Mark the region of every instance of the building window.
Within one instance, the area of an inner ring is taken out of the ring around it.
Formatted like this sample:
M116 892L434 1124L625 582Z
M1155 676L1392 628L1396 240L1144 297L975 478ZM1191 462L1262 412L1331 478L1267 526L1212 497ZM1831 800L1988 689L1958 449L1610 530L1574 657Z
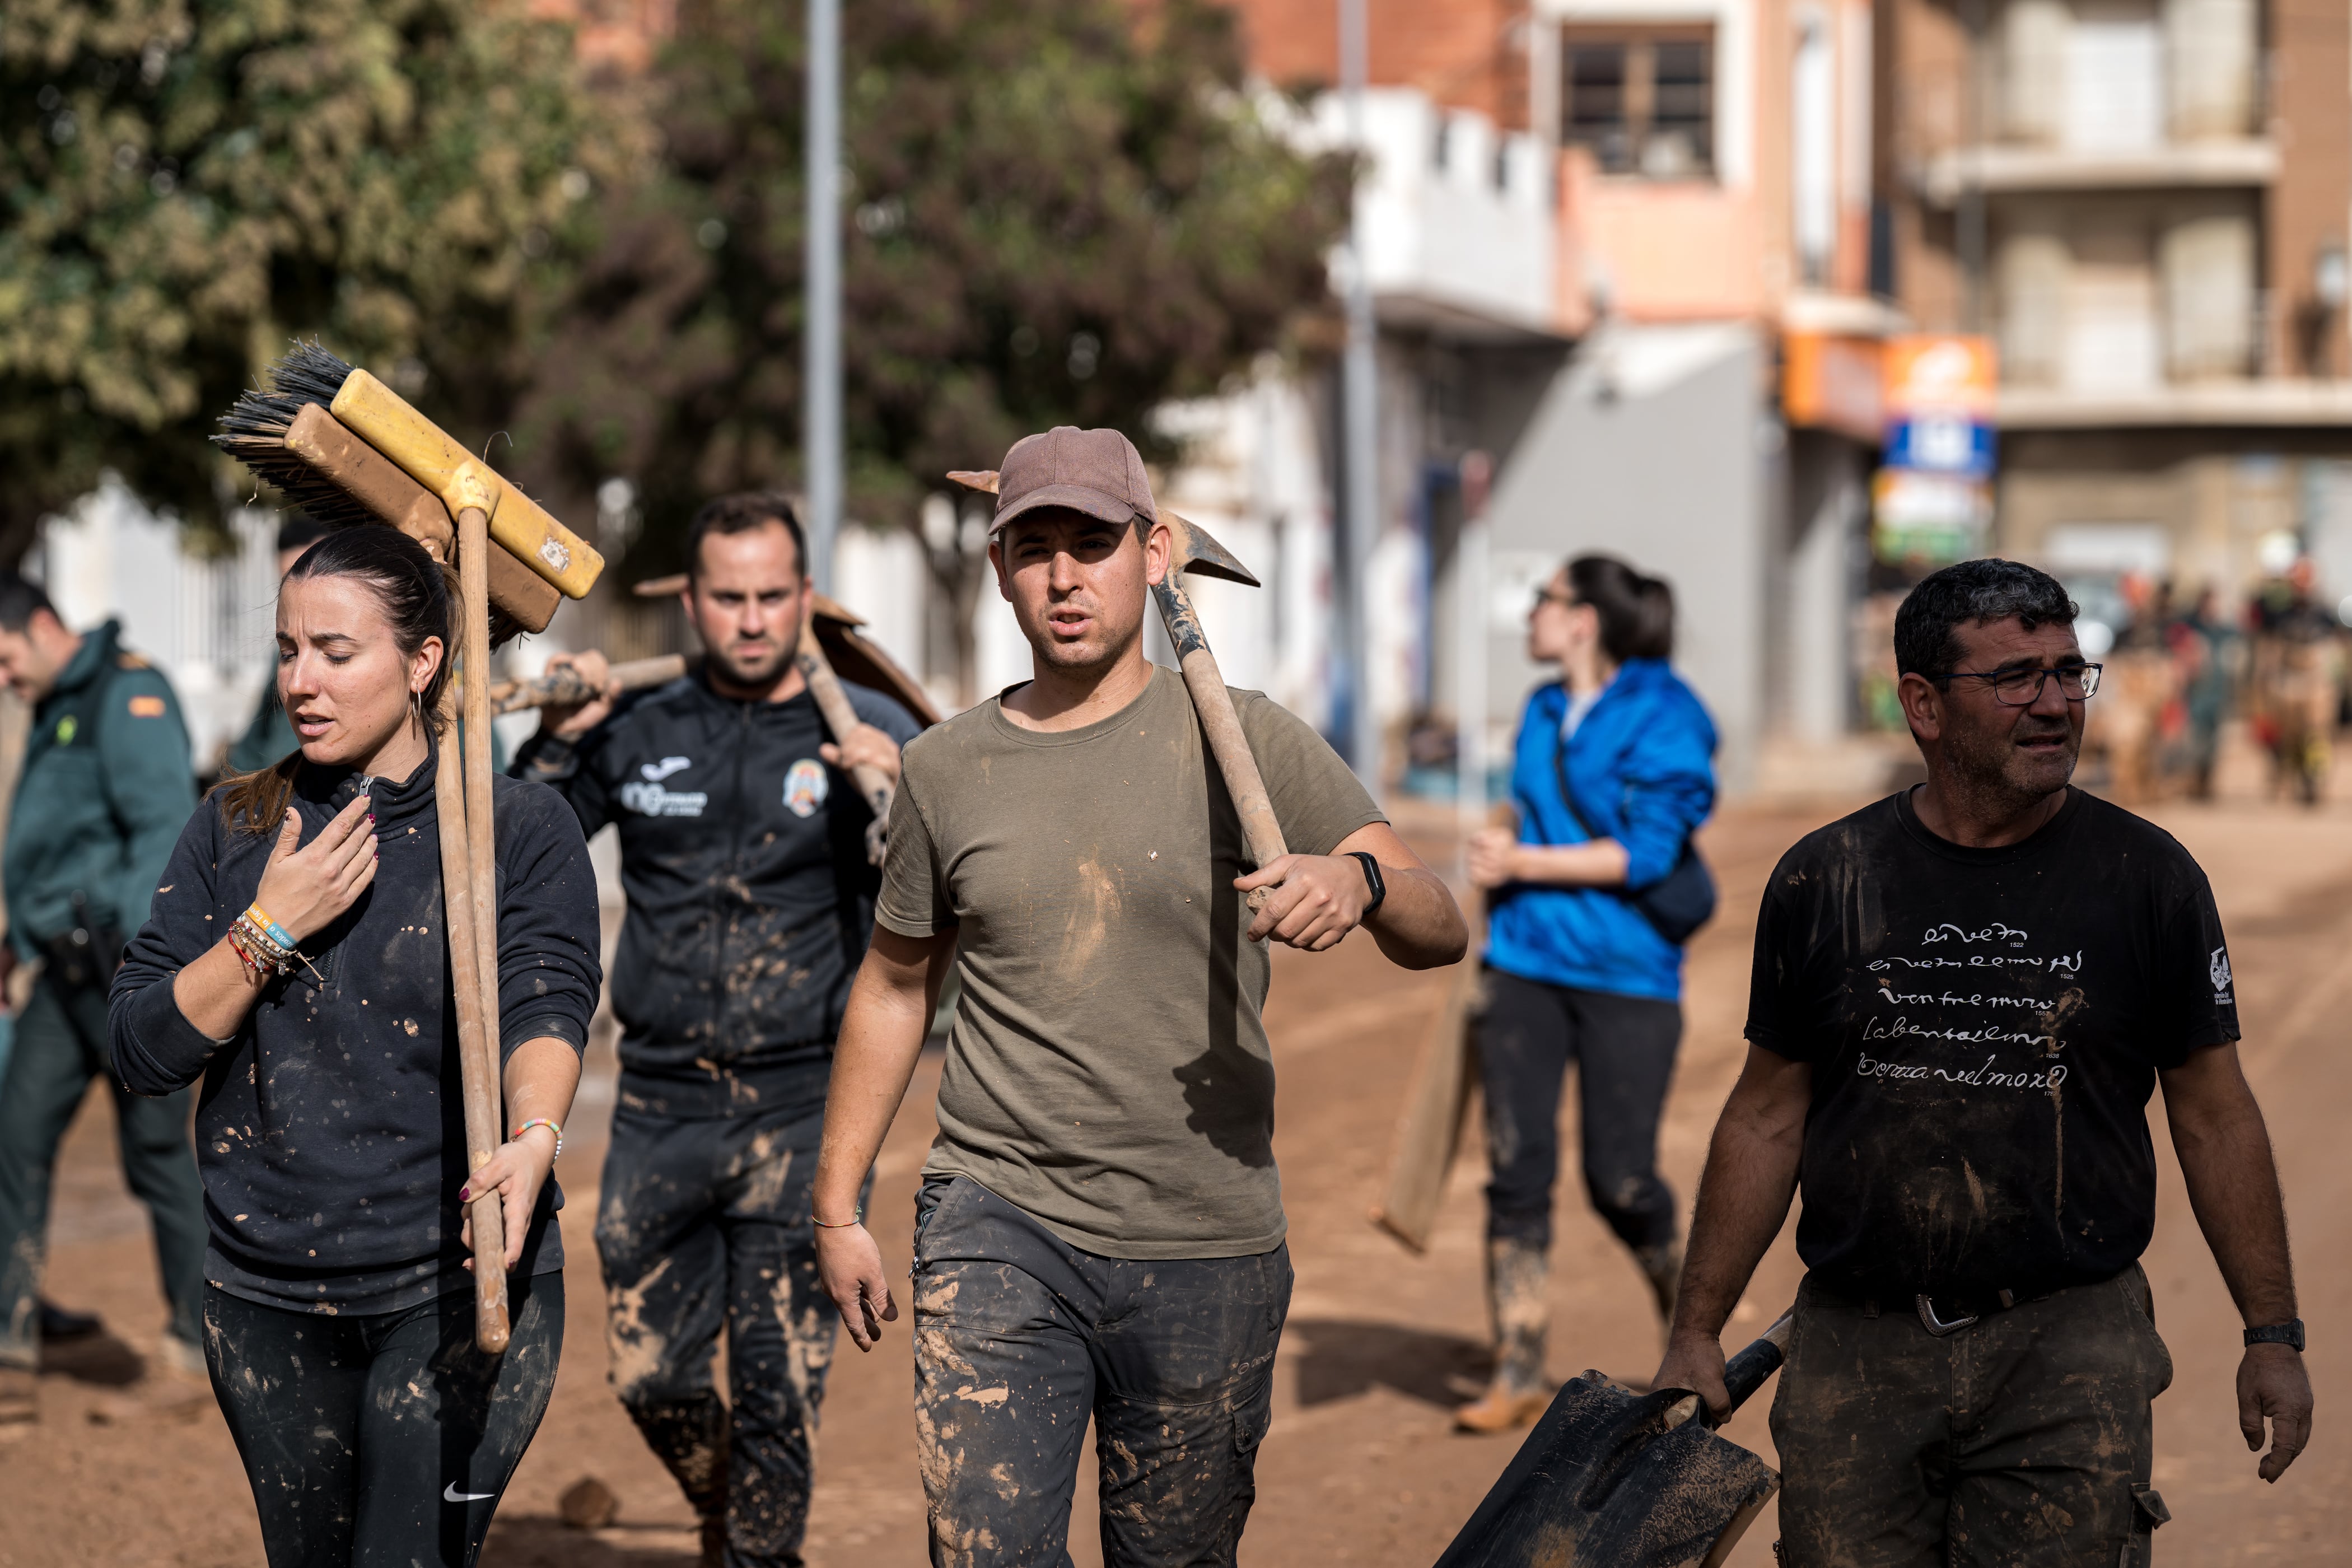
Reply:
M1562 140L1590 148L1603 173L1664 180L1706 178L1713 173L1713 36L1708 26L1602 31L1567 28L1562 35Z

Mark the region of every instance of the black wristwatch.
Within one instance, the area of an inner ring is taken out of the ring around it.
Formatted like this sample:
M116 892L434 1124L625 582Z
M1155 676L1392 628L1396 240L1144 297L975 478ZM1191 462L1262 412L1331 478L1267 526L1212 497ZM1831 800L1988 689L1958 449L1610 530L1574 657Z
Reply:
M2248 1347L2261 1343L2284 1344L2302 1353L2305 1347L2305 1325L2298 1318L2284 1324L2251 1328L2244 1331L2243 1342Z
M1361 866L1370 891L1370 900L1363 910L1361 918L1368 919L1379 909L1384 900L1386 892L1384 880L1379 865L1374 856L1367 852L1349 852L1350 857L1358 860Z

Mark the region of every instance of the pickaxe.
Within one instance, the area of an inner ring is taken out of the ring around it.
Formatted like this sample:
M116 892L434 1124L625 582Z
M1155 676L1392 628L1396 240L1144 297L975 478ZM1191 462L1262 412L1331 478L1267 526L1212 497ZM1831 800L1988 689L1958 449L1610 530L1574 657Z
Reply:
M1171 552L1163 575L1150 586L1180 662L1180 668L1225 785L1239 815L1250 859L1256 868L1267 866L1288 853L1283 834L1228 690L1180 576L1190 572L1260 587L1259 581L1202 528L1162 508L1155 520L1171 531ZM947 477L968 489L992 495L998 492L999 476L995 470L951 471ZM1247 895L1250 909L1261 909L1272 889L1261 888Z

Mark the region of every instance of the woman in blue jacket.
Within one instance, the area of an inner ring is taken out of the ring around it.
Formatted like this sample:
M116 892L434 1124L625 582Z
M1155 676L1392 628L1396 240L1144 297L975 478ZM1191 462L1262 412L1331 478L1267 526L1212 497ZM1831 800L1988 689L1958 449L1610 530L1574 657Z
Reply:
M1543 1379L1553 1185L1559 1172L1558 1111L1568 1066L1578 1065L1584 1183L1592 1203L1643 1268L1663 1316L1670 1317L1680 1267L1675 1196L1655 1172L1656 1131L1680 1037L1681 942L1711 907L1712 889L1689 841L1713 805L1715 729L1701 702L1670 668L1674 612L1670 587L1604 555L1571 559L1538 593L1528 620L1528 655L1561 672L1528 698L1517 740L1511 789L1518 830L1486 829L1471 840L1470 879L1491 892L1484 1008L1476 1027L1491 1163L1487 1259L1498 1356L1491 1388L1455 1417L1465 1430L1505 1430L1533 1419L1548 1403Z

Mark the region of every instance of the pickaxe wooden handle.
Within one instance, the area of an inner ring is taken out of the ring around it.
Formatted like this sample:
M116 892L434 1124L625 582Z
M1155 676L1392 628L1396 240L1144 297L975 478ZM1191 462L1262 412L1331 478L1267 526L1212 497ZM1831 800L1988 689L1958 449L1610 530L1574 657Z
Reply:
M1151 587L1213 754L1239 816L1251 862L1261 868L1288 854L1285 838L1235 708L1180 577L1180 560L1172 554L1166 574ZM1261 887L1246 896L1251 910L1261 909L1272 891ZM1184 524L1186 531L1197 534L1199 531Z
M546 706L578 706L598 700L604 692L590 687L571 666L556 668L532 680L495 683L488 691L492 712L501 714ZM667 655L611 664L609 673L624 691L668 683L685 674L688 663L683 655Z
M1248 854L1255 868L1265 867L1287 854L1286 842L1246 736L1181 577L1189 571L1258 586L1258 581L1202 528L1162 508L1156 521L1171 531L1171 555L1162 579L1151 586L1213 755L1240 818ZM992 470L957 470L946 477L968 489L990 494L998 493L1000 475ZM1261 888L1246 896L1251 910L1262 909L1272 890Z
M815 700L827 728L834 732L836 745L845 742L851 732L862 723L816 637L814 616L803 615L795 662ZM887 847L887 823L895 793L891 781L877 768L858 763L849 770L861 795L874 814L866 832L868 860L878 868L883 862Z

